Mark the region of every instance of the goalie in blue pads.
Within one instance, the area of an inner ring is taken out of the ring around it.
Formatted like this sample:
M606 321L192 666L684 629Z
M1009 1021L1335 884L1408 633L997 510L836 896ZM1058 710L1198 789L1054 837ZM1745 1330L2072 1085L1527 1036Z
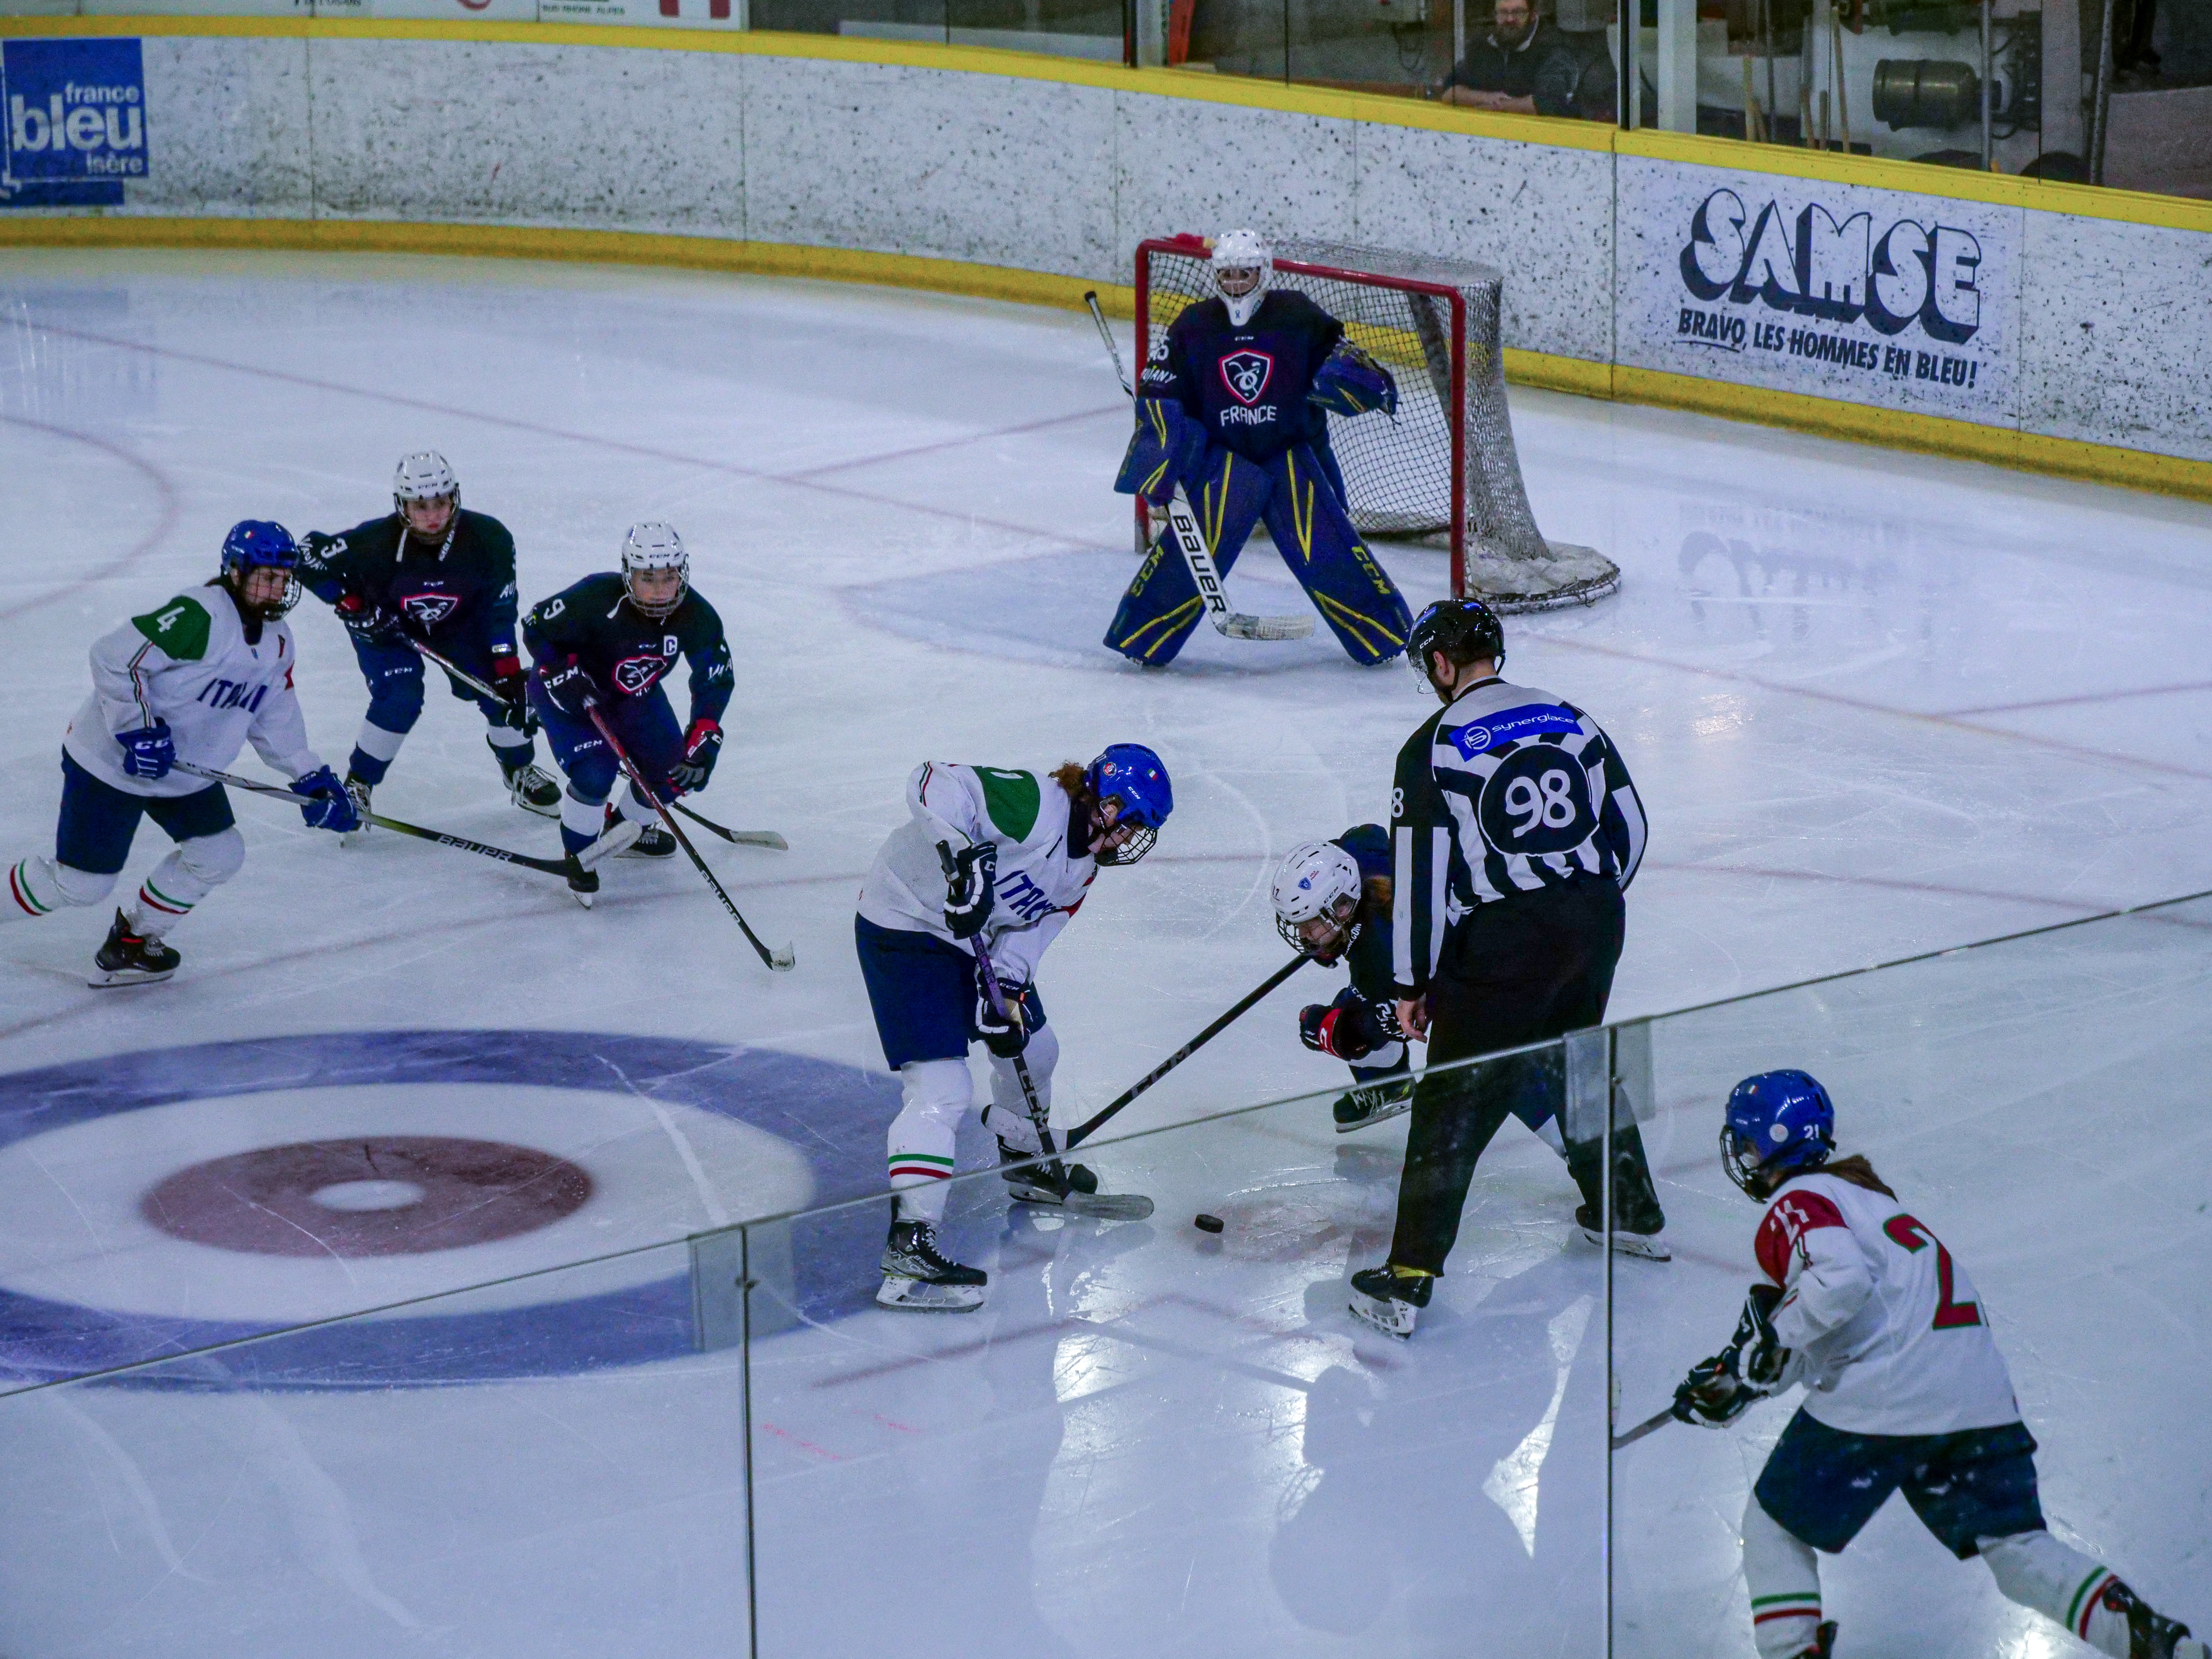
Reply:
M1189 306L1170 327L1164 345L1145 367L1136 397L1136 431L1114 488L1163 507L1182 485L1219 572L1225 578L1255 524L1264 520L1278 550L1348 654L1365 665L1401 655L1412 618L1404 599L1348 520L1343 478L1328 444L1327 416L1395 411L1397 391L1389 373L1346 338L1343 325L1300 293L1267 290L1273 256L1255 232L1231 231L1215 242L1210 268L1218 297ZM1147 666L1170 663L1205 613L1204 603L1170 535L1160 536L1125 593L1104 642Z

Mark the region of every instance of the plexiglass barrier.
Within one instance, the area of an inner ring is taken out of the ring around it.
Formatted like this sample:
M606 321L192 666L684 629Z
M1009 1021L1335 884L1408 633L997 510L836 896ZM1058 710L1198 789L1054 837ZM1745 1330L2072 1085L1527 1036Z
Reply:
M1737 1078L1784 1065L1813 1071L1836 1097L1840 1133L1971 1273L2034 1432L2051 1527L2159 1599L2185 1601L2212 1456L2189 1422L2208 1322L2205 1083L2212 1070L2212 904L2199 899L1599 1031L1466 1067L1559 1111L1570 1139L1638 1126L1668 1216L1668 1262L1607 1255L1574 1224L1577 1188L1547 1140L1508 1121L1477 1170L1449 1267L1410 1342L1349 1317L1346 1278L1388 1255L1409 1119L1338 1133L1328 1091L1083 1147L1107 1190L1152 1197L1148 1219L1103 1221L1011 1202L994 1169L950 1182L945 1248L991 1275L980 1311L924 1315L877 1307L887 1197L817 1209L0 1396L0 1650L13 1659L155 1655L722 1656L1037 1653L1737 1655L1753 1651L1736 1534L1751 1482L1796 1401L1765 1402L1725 1433L1672 1425L1615 1451L1607 1437L1662 1409L1686 1367L1727 1342L1748 1279L1758 1210L1722 1176L1716 1150L1721 1103ZM2066 1640L1939 1547L1893 1503L1826 1574L1849 1651L2057 1653Z

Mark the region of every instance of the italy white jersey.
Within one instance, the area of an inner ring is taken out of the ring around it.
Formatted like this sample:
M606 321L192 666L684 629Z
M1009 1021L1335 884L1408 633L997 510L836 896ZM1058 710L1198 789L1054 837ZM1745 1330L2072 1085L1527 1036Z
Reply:
M1772 1316L1776 1333L1796 1356L1784 1380L1805 1382L1807 1413L1838 1431L1874 1435L1936 1434L2015 1423L2021 1417L2005 1363L1992 1338L1987 1310L1963 1268L1930 1231L1893 1198L1832 1174L1814 1172L1790 1179L1771 1201L1755 1239L1758 1266L1786 1294Z
M94 690L73 717L64 744L69 756L100 781L125 793L150 797L179 797L208 788L207 780L175 769L156 781L126 775L117 734L167 720L178 760L228 770L249 739L264 761L289 781L316 770L323 763L307 746L304 721L292 684L296 649L283 620L264 622L257 642L247 643L244 623L226 588L211 583L130 620L94 641L89 653Z
M1067 848L1071 799L1049 773L927 762L909 775L907 794L911 820L888 837L869 871L860 896L860 915L879 927L928 933L968 951L945 927L943 915L947 889L936 844L945 841L954 852L986 839L997 844L994 904L984 926L984 940L1001 979L1028 983L1044 950L1082 902L1098 866L1089 854L1072 854Z

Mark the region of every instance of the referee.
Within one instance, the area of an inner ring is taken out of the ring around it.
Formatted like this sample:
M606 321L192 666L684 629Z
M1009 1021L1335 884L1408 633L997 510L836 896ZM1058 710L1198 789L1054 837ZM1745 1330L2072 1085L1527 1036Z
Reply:
M1397 760L1392 804L1394 979L1401 1025L1427 1040L1431 1068L1601 1024L1625 935L1624 896L1645 845L1645 818L1624 763L1597 723L1553 694L1504 682L1503 629L1480 600L1448 599L1428 606L1408 638L1408 661L1444 706L1408 738ZM1454 1244L1474 1170L1489 1141L1524 1093L1559 1088L1554 1064L1540 1053L1475 1069L1425 1077L1415 1091L1390 1260L1352 1276L1352 1313L1391 1334L1408 1338ZM1616 1249L1664 1261L1663 1219L1634 1126L1613 1133ZM1568 1143L1567 1163L1584 1200L1576 1219L1594 1241L1601 1241L1601 1142Z

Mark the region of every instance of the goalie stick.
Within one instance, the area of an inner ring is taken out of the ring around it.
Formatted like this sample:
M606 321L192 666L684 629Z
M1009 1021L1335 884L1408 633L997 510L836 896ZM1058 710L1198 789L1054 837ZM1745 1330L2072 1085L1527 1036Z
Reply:
M1219 574L1182 484L1178 483L1167 508L1169 532L1216 630L1224 636L1249 640L1273 641L1306 638L1314 633L1313 617L1271 617L1235 612L1229 608ZM1112 356L1115 369L1127 395L1134 402L1136 394L1121 362L1118 348L1102 311L1095 291L1085 293L1085 301Z
M665 824L738 926L764 965L775 972L788 971L795 966L795 953L789 943L772 951L759 939L660 799L649 785L619 740L594 698L586 698L585 709L640 796L658 812Z
M571 861L534 857L365 811L360 815L363 821L387 830L454 848L565 878L570 872ZM289 788L265 783L179 760L174 763L174 769L248 792L304 805L318 798L300 795Z
M1024 1098L1025 1109L1041 1144L1043 1172L1066 1212L1103 1219L1144 1220L1154 1212L1153 1200L1142 1194L1106 1194L1079 1188L1058 1156L1047 1112L1039 1098L1024 1057L1017 1052L1010 1060ZM1006 1024L1012 1021L987 947L979 933L969 941L994 1016ZM937 848L949 884L957 877L957 866L948 842L939 842Z
M677 802L671 803L673 809L732 843L760 846L777 850L787 850L788 843L781 835L771 830L732 830ZM422 658L446 672L456 680L505 707L516 706L493 686L474 676L410 635L402 635ZM536 729L535 716L529 716L532 731Z
M1310 959L1302 951L1105 1108L1069 1133L1065 1144L1071 1152L1107 1121L1269 994Z

